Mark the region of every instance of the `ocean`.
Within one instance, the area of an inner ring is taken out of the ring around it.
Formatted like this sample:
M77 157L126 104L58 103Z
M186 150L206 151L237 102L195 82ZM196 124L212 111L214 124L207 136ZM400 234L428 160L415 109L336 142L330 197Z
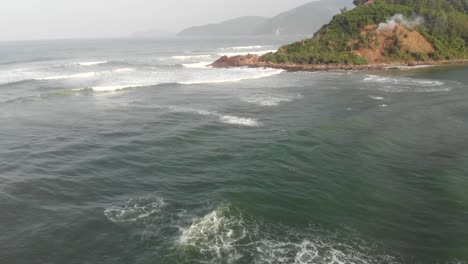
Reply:
M221 56L250 53L263 54L293 40L284 38L249 38L203 39L141 39L34 41L0 43L0 264L15 264L246 263L272 264L331 263L439 263L443 264L468 263L468 66L430 67L383 71L286 72L278 69L249 68L215 69L206 66Z

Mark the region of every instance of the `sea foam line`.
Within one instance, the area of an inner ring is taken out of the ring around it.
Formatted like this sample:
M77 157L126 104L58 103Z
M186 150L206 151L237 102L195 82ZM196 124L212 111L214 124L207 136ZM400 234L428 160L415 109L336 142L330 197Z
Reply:
M224 51L227 50L244 50L255 49L259 49L263 47L262 45L254 45L252 46L238 46L225 48L221 48L219 49Z
M212 63L213 62L196 62L198 63L194 63L182 64L183 67L190 68L208 68L208 65Z
M249 54L256 55L263 55L271 52L274 53L278 51L276 50L264 50L262 51L243 52L230 52L218 53L218 55L223 56L227 56L229 57L241 55L245 55Z
M251 76L240 77L236 78L222 79L202 80L198 80L184 81L179 82L177 83L185 85L202 84L213 84L222 83L239 82L245 80L250 80L263 78L273 76L281 73L285 71L283 70L273 70L271 71L262 73L257 75Z
M69 75L57 76L44 77L40 78L35 78L35 80L56 80L65 79L84 78L89 78L93 77L97 75L97 72L85 72L87 73L82 73Z
M201 59L212 58L215 56L207 54L202 54L200 55L184 55L172 56L173 59L180 60L198 59Z
M102 64L108 63L108 61L90 61L88 62L79 62L75 63L76 65L85 66L92 66Z
M205 116L210 116L217 117L220 122L227 124L245 126L252 127L256 127L260 126L260 124L256 119L252 118L241 117L221 114L217 112L205 110L202 110L190 108L175 106L169 106L167 107L159 107L162 108L166 108L172 111L176 112L189 113L193 113Z

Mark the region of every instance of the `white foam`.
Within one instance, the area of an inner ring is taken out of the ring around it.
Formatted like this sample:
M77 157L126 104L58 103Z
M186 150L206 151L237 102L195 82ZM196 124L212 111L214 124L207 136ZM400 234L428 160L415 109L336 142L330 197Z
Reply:
M400 65L402 66L389 66L385 68L388 69L392 69L407 70L418 69L434 67L434 65L422 65L410 66L406 66Z
M35 78L35 80L55 80L66 79L85 78L90 78L94 77L99 73L95 72L87 72L85 73L81 73L69 75L55 76L45 77L39 78Z
M206 77L202 79L196 79L188 81L183 81L177 83L186 85L201 84L215 84L222 83L239 82L245 80L249 80L263 78L268 77L282 73L285 70L269 69L247 69L247 71L239 72L238 76L240 77L223 78L224 76L219 77L211 79L206 79ZM233 69L231 69L232 74L237 72L233 72Z
M260 49L264 46L258 45L254 45L252 46L242 46L232 47L224 48L220 48L220 50L243 50L256 49Z
M432 86L430 87L440 86L444 85L444 82L435 80L414 79L410 78L400 78L384 77L372 75L370 75L363 80L366 82L370 82L387 83L402 84L417 85Z
M199 219L195 219L190 227L186 229L182 229L182 233L178 240L178 244L183 248L191 251L193 250L201 254L204 258L213 260L210 263L222 263L222 260L228 257L230 261L238 260L242 256L236 247L236 243L246 237L247 232L242 220L232 216L230 216L229 208L225 207L221 207Z
M302 264L319 263L340 264L397 263L394 257L379 252L375 244L367 243L354 234L341 233L339 234L322 232L325 230L305 227L297 228L259 222L248 218L244 219L242 213L229 206L222 206L200 218L194 218L189 226L180 228L181 234L177 241L177 250L191 259L195 263L237 263L241 259L246 260L250 263L273 264Z
M452 90L452 88L447 86L447 84L441 81L435 80L418 79L402 77L386 77L373 75L369 75L362 80L366 83L371 83L378 84L375 88L388 92L448 92Z
M375 100L380 101L386 99L383 97L375 96L371 96L370 94L369 98Z
M74 63L81 66L92 66L102 64L108 63L108 61L91 61L89 62L82 62Z
M262 106L277 106L282 103L285 102L291 102L295 100L296 99L301 97L301 95L293 96L281 96L261 95L256 95L252 96L246 97L241 98L241 100L249 103L256 104Z
M213 62L196 62L198 63L194 63L182 64L182 65L187 68L208 68L208 64L209 65Z
M214 111L203 110L184 107L174 106L168 106L166 108L172 111L177 112L188 113L192 113L201 115L206 116L212 116L218 118L219 121L226 124L245 126L253 127L260 126L260 124L256 119L252 118L248 118L229 115L224 115ZM163 107L158 107L161 108L165 108Z
M136 70L133 68L120 68L112 70L113 72L120 73L133 72Z
M118 223L131 222L135 222L152 216L161 212L165 208L166 204L162 198L149 195L131 199L124 202L120 204L109 207L104 210L104 214L108 219L109 221Z
M249 54L256 55L263 55L271 52L273 53L278 51L276 50L262 50L264 51L260 51L244 52L232 52L222 53L218 53L218 55L223 56L227 56L229 57L241 55L245 55Z
M121 90L131 88L143 87L145 85L132 84L134 85L131 84L127 85L115 85L103 86L99 86L91 87L92 90L98 92L108 92ZM77 89L80 90L82 89Z
M240 125L244 126L248 126L252 127L259 126L259 124L257 121L257 120L250 118L245 118L233 116L225 115L227 116L220 116L220 121L227 124Z
M186 55L172 56L173 59L180 60L198 59L214 58L213 57L213 55L205 54L201 54L203 55Z

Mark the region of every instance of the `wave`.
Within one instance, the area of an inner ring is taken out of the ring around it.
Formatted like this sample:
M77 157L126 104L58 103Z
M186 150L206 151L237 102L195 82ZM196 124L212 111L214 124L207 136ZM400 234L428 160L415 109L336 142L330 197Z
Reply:
M134 85L128 84L130 85L114 85L102 86L98 86L87 88L97 92L108 92L121 90L131 88L143 87L145 85ZM80 90L82 89L77 89Z
M148 196L144 196L130 199L120 204L115 205L105 209L104 214L109 221L116 223L125 223L134 222L148 218L154 215L159 213L166 207L166 203L162 198L149 195Z
M87 62L80 62L74 63L75 65L84 66L92 66L101 64L105 64L109 62L107 61L91 61Z
M257 121L257 120L250 118L245 118L233 116L226 115L224 116L218 116L220 117L220 121L227 124L237 125L254 127L257 126L259 126L259 124Z
M194 80L177 82L180 84L186 85L201 84L215 84L224 83L237 82L245 80L249 80L263 78L273 76L281 73L285 71L283 70L264 69L258 70L254 70L258 74L250 76L234 77L230 78L210 79L206 79ZM254 73L254 71L250 72Z
M56 80L65 79L84 78L89 78L94 77L99 73L95 72L85 72L87 73L83 73L68 75L57 76L43 77L39 78L35 78L35 80Z
M198 59L202 59L213 58L215 57L212 55L206 54L202 54L204 55L186 55L172 56L173 59L180 60Z
M179 255L183 258L185 254L191 258L194 263L273 263L277 264L284 263L304 264L309 263L331 263L335 264L348 263L399 263L395 258L380 251L377 245L363 241L358 235L347 230L338 234L324 230L318 227L308 227L300 228L284 226L280 224L269 224L242 217L243 213L230 205L222 205L204 216L194 220L187 228L181 228L181 233L176 242Z
M232 52L218 53L218 55L222 56L226 56L230 57L234 56L245 55L249 54L256 55L263 55L271 52L274 53L278 51L276 50L264 50L262 51L244 52Z
M252 46L242 46L232 47L224 48L220 48L220 50L243 50L256 49L260 49L264 46L260 45L254 45Z
M183 67L190 68L206 68L213 62L198 62L196 63L182 64Z
M132 72L137 71L133 68L120 68L112 70L114 72L119 73Z
M389 66L385 68L388 69L392 69L405 70L420 69L434 67L434 65L422 65L410 66L406 66L403 65L399 66Z
M221 207L199 219L195 220L189 228L182 230L182 233L178 240L179 246L188 251L194 250L201 255L203 259L209 259L215 262L223 260L226 256L229 260L228 263L231 263L237 259L240 254L236 248L235 244L245 238L247 233L246 228L243 226L242 219L238 219L234 217L230 216L229 207Z
M398 78L384 77L372 75L370 75L364 79L364 82L370 82L385 83L404 84L417 85L432 86L430 87L441 86L445 84L445 83L441 81L431 80L416 79L406 78Z
M291 96L274 96L266 95L262 96L260 95L257 95L253 96L241 98L242 101L249 103L256 104L262 106L277 106L282 103L285 102L291 102L301 97L301 95Z
M398 78L396 77L385 77L373 75L369 75L363 79L363 83L370 83L379 84L375 88L388 92L448 92L452 90L452 88L447 86L447 84L441 81L437 80L416 79L403 77Z
M241 117L221 114L217 112L205 110L202 110L190 108L175 106L169 106L165 108L175 112L189 113L193 113L205 116L212 116L218 118L219 121L226 124L237 125L242 126L255 127L260 126L260 124L256 119L252 118ZM161 107L159 108L163 108L165 107Z
M370 96L372 95L368 96L369 98L377 101L380 101L386 99L384 97L374 96Z

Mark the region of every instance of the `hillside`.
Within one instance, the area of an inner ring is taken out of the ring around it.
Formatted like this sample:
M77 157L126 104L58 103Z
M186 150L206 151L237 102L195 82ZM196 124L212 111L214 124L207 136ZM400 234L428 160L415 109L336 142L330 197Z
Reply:
M351 0L322 0L320 1L313 1L309 3L280 14L272 18L254 17L243 17L222 22L218 24L213 24L188 28L180 32L178 36L224 36L243 35L247 36L264 35L311 35L316 31L324 24L330 21L333 15L340 13L340 9L345 7L352 8Z
M333 64L356 65L399 62L427 62L445 60L464 59L468 58L468 7L467 0L437 0L431 1L417 0L413 1L401 0L376 0L374 4L369 5L362 1L356 0L357 7L334 17L330 23L322 27L313 38L294 43L280 48L277 52L264 55L258 60L265 63L290 64Z

